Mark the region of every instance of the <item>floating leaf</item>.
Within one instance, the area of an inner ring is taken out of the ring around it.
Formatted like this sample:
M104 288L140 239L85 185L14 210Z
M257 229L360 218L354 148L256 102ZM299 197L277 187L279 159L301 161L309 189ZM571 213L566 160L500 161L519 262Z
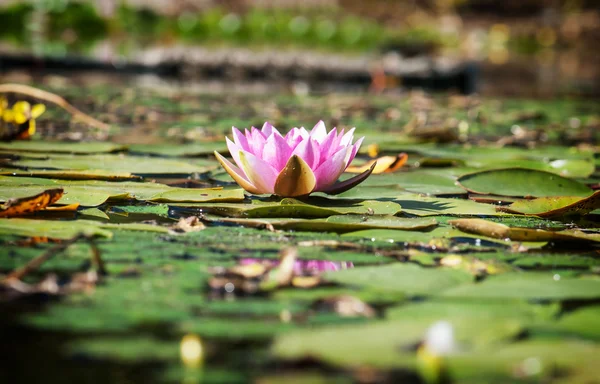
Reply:
M555 196L588 196L593 192L590 188L579 182L547 172L528 169L516 168L506 168L472 173L459 177L457 181L461 186L470 192L480 194L491 194L522 197L532 196L536 197Z
M410 347L419 343L430 325L442 319L448 321L454 328L459 345L469 345L470 356L489 350L487 347L497 346L501 342L517 335L529 325L541 318L547 318L554 312L554 308L541 308L516 301L508 303L428 301L397 306L388 311L386 320L367 324L334 326L324 327L319 329L299 330L278 335L275 339L272 351L282 359L300 359L310 356L336 366L349 367L368 366L382 368L404 367L414 369L416 362L415 353Z
M147 201L160 202L201 202L205 201L216 202L239 202L245 200L244 190L240 188L235 189L209 188L196 189L192 188L171 188L168 190L154 195L145 200Z
M214 222L233 223L252 227L307 231L318 231L343 233L372 228L382 228L413 231L429 229L437 225L437 221L432 218L402 218L394 216L384 215L371 215L369 216L350 214L344 215L334 215L324 219L278 219L274 218L252 219L230 218L215 218Z
M35 140L33 141L17 141L9 143L0 143L0 150L30 152L53 153L89 154L100 153L120 152L126 150L128 146L106 142L65 142L42 140Z
M14 217L28 215L44 209L58 201L62 196L64 192L62 188L55 188L46 190L36 195L8 200L3 206L0 206L0 217Z
M423 295L429 295L473 280L472 275L462 270L422 268L414 264L395 263L390 265L380 266L374 266L350 269L328 273L322 277L326 280L342 284L364 288L375 288L384 291L397 291L405 294L414 296Z
M9 218L11 219L2 218L0 221L0 234L21 236L30 237L45 237L55 239L70 239L81 233L83 233L89 236L112 237L112 233L98 226L95 222L79 220L75 221L53 221L37 220L18 218Z
M128 172L138 175L177 174L201 173L206 172L217 167L217 163L212 161L196 159L192 162L183 161L153 157L120 155L116 154L78 155L59 154L43 155L32 153L22 153L19 158L11 162L13 166L51 170L99 170L121 172Z
M128 145L129 151L142 154L147 154L174 157L187 157L205 155L211 155L214 151L221 152L227 152L227 147L222 139L218 141L210 142L196 142L188 144L134 144Z
M369 198L375 198L375 194L383 192L388 198L389 194L385 192L385 188L391 190L398 194L404 192L420 193L430 195L458 195L465 194L464 190L455 184L456 177L450 173L417 169L404 172L387 173L376 175L372 175L360 185L340 195L346 197L366 198L368 196L374 196ZM382 187L384 188L375 189L369 194L372 187ZM367 196L363 195L366 192Z
M600 278L590 277L574 278L551 272L520 272L487 277L484 281L476 284L467 284L445 290L441 295L447 297L475 298L490 299L494 298L501 299L520 299L531 300L538 299L555 300L578 299L597 299L600 295Z
M530 200L519 200L506 207L497 207L496 209L503 212L518 214L530 215L549 218L570 216L577 215L584 215L596 209L600 208L600 190L588 197L583 198L575 196L544 197Z
M458 219L447 222L456 228L464 232L500 239L509 239L515 241L555 241L588 242L600 242L600 234L588 233L578 230L573 230L551 231L541 229L519 228L513 228L503 224L481 219Z
M28 171L9 169L4 169L0 168L0 175L10 176L33 177L67 180L103 180L112 181L135 180L141 180L141 176L135 176L128 172L119 172L103 170L65 170L52 170L48 171L44 170L26 170Z
M38 193L48 188L57 187L63 188L65 193L57 203L62 204L69 204L78 203L83 206L97 206L105 203L108 199L115 200L128 200L135 199L141 201L190 201L195 202L222 201L239 201L244 200L243 190L239 189L205 188L177 188L158 183L125 181L121 182L116 182L97 180L60 180L40 178L14 177L0 176L0 201L6 201L13 197L22 197Z
M395 202L354 200L346 199L332 199L320 197L311 197L302 201L292 198L286 198L276 201L253 199L248 203L236 204L221 203L205 204L176 203L170 205L199 209L205 212L231 217L258 218L270 218L274 217L291 218L321 218L339 214L384 214L395 215L401 211L401 206Z

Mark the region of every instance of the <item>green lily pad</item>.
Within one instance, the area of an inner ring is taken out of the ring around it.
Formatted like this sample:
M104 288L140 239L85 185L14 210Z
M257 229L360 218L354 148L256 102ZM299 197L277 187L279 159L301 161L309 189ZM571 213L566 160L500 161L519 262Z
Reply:
M142 154L147 154L172 157L187 157L205 155L212 155L214 151L223 152L227 152L227 147L224 140L220 141L210 142L197 142L189 144L132 144L128 145L129 151Z
M51 221L16 218L6 219L0 218L0 234L30 237L46 237L54 239L69 239L81 233L83 233L89 236L112 237L112 233L110 231L103 229L94 222L81 220L75 221Z
M278 229L306 231L317 231L343 233L348 232L365 229L378 228L382 228L413 231L418 230L425 230L437 226L437 221L432 218L403 218L387 215L365 215L348 214L344 215L334 215L324 219L285 219L271 218L253 219L231 218L216 218L213 222L234 223L246 226L259 227L272 227Z
M479 351L516 335L539 318L545 318L556 309L550 308L540 308L517 302L505 303L467 302L433 302L407 304L393 308L388 314L388 320L361 325L351 325L323 328L309 331L297 331L276 336L272 351L278 356L285 359L301 359L308 356L339 366L347 367L370 366L382 368L414 368L416 363L415 353L408 348L419 342L432 324L443 319L451 323L454 328L459 345L467 346L470 350Z
M557 321L550 323L546 323L535 328L535 332L552 333L560 333L600 341L600 330L597 325L600 321L600 307L596 306L582 308L565 314Z
M588 196L593 192L590 188L579 182L554 174L546 172L519 168L508 168L477 172L465 175L458 178L457 183L470 192L481 194L491 194L522 197L527 196L541 197L552 196Z
M575 196L546 197L529 200L519 200L506 207L498 207L497 209L504 212L518 214L531 215L550 218L557 217L563 217L577 215L584 215L597 209L600 208L600 190L588 197L583 198Z
M600 234L596 233L589 233L576 229L569 229L557 231L517 227L510 227L504 224L482 219L458 219L447 222L463 232L499 239L507 239L515 241L544 241L567 242L600 242Z
M193 201L197 202L218 201L241 201L245 198L242 189L230 189L208 188L204 189L190 188L177 188L158 183L123 181L125 182L116 182L97 180L61 180L38 178L0 176L0 201L6 201L11 198L22 197L39 193L50 186L63 188L65 192L57 204L69 204L78 203L83 206L90 207L101 205L109 199L114 200L126 200L135 199L141 201Z
M11 162L15 166L48 170L99 170L119 172L128 172L137 175L178 174L203 173L208 171L217 167L217 163L212 161L206 160L196 159L190 162L171 159L166 159L154 157L134 156L110 154L88 155L80 155L54 154L41 156L33 153L23 153L18 159Z
M53 171L41 170L27 170L27 171L11 169L4 169L0 168L0 175L9 176L19 176L45 178L68 180L105 180L112 181L135 180L141 180L141 177L133 175L129 172L119 172L103 170L57 170Z
M360 287L374 288L385 291L397 291L411 296L430 295L473 280L472 275L460 270L425 268L412 264L395 263L390 265L367 267L337 271L334 273L328 273L324 275L327 280L351 286Z
M364 198L383 191L384 187L399 188L403 191L430 195L460 195L466 192L455 184L456 177L447 172L440 172L426 171L419 169L411 171L372 175L368 178L358 187L350 190L339 195L345 197ZM381 187L376 189L373 187Z
M340 214L380 214L395 215L401 211L401 207L398 203L383 201L368 201L345 199L331 199L319 197L312 197L303 201L291 198L285 198L279 201L267 201L252 199L249 203L235 204L218 203L214 204L170 204L172 205L197 209L215 214L229 217L262 218L282 217L287 218L322 218Z
M128 146L106 142L65 142L41 140L35 140L33 141L16 141L9 143L0 143L0 150L26 152L57 153L84 154L106 153L126 151Z
M565 277L557 273L539 272L530 272L526 273L511 273L488 277L485 281L477 284L466 284L446 290L441 295L447 297L476 298L494 299L553 300L580 299L598 299L600 295L600 279L593 277L583 277L579 278Z

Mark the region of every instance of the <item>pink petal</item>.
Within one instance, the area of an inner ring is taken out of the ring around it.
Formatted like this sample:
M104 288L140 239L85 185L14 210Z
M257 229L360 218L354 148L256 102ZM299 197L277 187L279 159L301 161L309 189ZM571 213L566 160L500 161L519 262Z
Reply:
M346 164L346 168L352 162L358 152L359 149L364 139L364 137L362 137L358 139L352 147L352 151L350 156Z
M333 145L337 138L337 128L333 128L326 137L324 141L320 145L320 164L324 161L336 152L337 152L337 145L334 149Z
M318 164L320 156L319 149L317 142L310 137L308 139L304 140L293 150L292 155L296 155L306 162L311 169L315 169Z
M323 140L327 137L327 133L326 128L324 123L321 119L313 128L310 133L310 136L320 144L322 144Z
M241 164L239 154L240 151L244 151L244 149L240 146L233 142L228 138L226 136L226 143L230 153L234 161L237 165L237 166L241 168ZM243 171L241 173L245 175Z
M268 138L271 134L276 133L280 134L279 133L279 131L273 126L268 122L265 122L262 128L261 127L261 131L265 138Z
M247 179L242 170L233 164L217 152L215 151L214 153L217 159L221 164L226 171L238 184L248 192L258 194L262 193Z
M344 134L345 129L343 127L339 133L338 135L337 130L336 128L336 134L331 145L330 149L328 153L328 157L333 155L335 153L340 149L341 149L340 143Z
M353 134L355 130L355 128L351 128L345 135L344 134L340 142L340 145L343 146L347 146L352 144L353 136Z
M263 150L266 139L260 131L253 127L249 133L246 129L246 136L248 139L249 148L248 152L249 152L261 158Z
M336 181L346 168L347 160L351 154L352 148L350 147L346 147L341 149L321 164L314 172L317 180L317 184L314 191L319 191L330 186Z
M235 127L232 127L233 134L233 138L236 145L237 145L244 150L249 151L250 149L247 138Z
M274 167L276 171L280 172L285 166L292 153L292 149L288 145L286 141L279 133L280 132L276 132L269 136L266 141L263 150L263 154L262 159Z
M257 189L261 191L260 193L274 193L274 185L279 172L274 169L271 165L254 155L248 152L240 151L239 154L241 168L249 180Z
M310 136L307 131L303 128L297 128L295 127L286 134L285 138L290 148L294 149L297 145L305 139L306 139Z

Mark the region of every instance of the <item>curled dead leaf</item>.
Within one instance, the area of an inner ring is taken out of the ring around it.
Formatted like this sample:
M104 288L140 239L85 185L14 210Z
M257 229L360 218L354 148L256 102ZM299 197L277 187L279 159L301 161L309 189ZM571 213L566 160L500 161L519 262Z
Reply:
M44 209L59 200L65 191L61 188L56 188L54 189L49 189L33 196L26 197L8 200L4 205L0 207L0 217L14 217L28 215Z
M343 317L363 317L372 318L376 316L376 312L370 305L355 297L350 295L340 295L325 298L315 302L312 307L317 310L332 311Z
M177 224L174 225L170 228L172 232L180 233L197 232L205 229L206 227L202 221L196 216L192 216L180 219Z
M290 285L294 276L294 266L298 256L297 249L293 247L289 247L282 250L280 254L280 262L277 274L276 279L278 286L285 286Z

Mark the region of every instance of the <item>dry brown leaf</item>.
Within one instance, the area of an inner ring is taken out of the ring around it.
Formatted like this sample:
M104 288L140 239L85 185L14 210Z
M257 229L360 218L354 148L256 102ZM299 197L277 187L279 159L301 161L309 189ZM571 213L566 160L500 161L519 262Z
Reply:
M313 288L321 284L321 280L319 276L296 276L292 278L291 285L297 288Z
M59 200L65 191L61 188L57 188L55 189L48 189L36 195L22 198L8 200L0 209L0 217L14 217L27 215L43 209Z
M180 219L177 224L173 225L170 229L177 233L184 233L200 231L205 229L206 227L202 221L196 216L192 216Z
M73 204L57 206L50 206L46 207L47 212L48 211L59 212L73 212L78 210L80 204L78 203L73 203Z
M587 242L591 241L600 242L600 234L596 233L586 233L582 231L574 229L572 230L552 231L540 229L520 228L512 228L506 225L482 219L459 219L450 221L447 223L464 232L500 239L509 239L515 241L531 241L536 242L559 241L574 241Z
M366 171L372 166L376 163L372 173L376 174L393 172L399 169L407 162L408 156L406 153L401 153L395 156L383 156L376 159L371 160L359 166L349 166L346 170L346 172L353 173L361 173Z
M286 286L290 285L294 276L294 266L298 256L297 249L292 247L290 247L282 250L280 254L280 261L279 266L276 277L277 285L280 286Z
M340 295L326 298L317 301L313 304L313 308L320 310L325 310L332 311L343 317L366 317L371 318L376 316L376 312L370 305L355 297L350 295Z
M264 264L260 263L254 263L252 264L240 265L236 265L232 267L227 270L228 273L236 275L246 279L260 278L271 269Z

